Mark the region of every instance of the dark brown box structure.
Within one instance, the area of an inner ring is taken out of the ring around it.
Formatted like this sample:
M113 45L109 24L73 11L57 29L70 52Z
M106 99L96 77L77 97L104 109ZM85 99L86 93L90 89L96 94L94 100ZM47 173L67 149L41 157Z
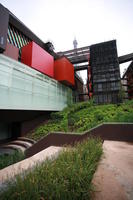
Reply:
M110 41L97 44L90 46L90 60L92 79L93 91L93 95L95 103L99 104L110 103L117 103L121 101L120 96L120 89L121 89L119 64L118 59L117 52L116 41L114 40Z

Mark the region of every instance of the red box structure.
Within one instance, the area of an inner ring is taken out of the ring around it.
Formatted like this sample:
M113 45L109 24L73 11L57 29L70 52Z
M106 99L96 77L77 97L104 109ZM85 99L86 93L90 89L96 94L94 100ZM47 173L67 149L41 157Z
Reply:
M48 53L38 45L36 43L32 41L33 42L31 42L27 45L22 48L21 61L23 63L39 71L40 72L49 76L52 77L54 76L54 58Z
M6 47L6 49L3 54L13 59L18 60L19 53L19 49L13 45L7 42Z
M67 85L71 85L73 86L75 85L74 74L74 68L70 61L65 57L62 57L62 58L55 60L54 65L54 78L59 81L60 81L65 84Z

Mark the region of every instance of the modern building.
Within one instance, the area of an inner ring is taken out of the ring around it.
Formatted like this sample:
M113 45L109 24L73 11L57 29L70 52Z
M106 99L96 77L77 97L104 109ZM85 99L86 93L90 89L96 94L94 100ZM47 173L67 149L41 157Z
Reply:
M121 101L119 95L121 87L120 76L120 72L118 58L117 51L116 42L117 41L113 40L111 41L105 42L93 45L90 46L90 62L91 70L92 88L94 101L96 104L113 103L117 103Z
M128 99L133 99L133 61L132 61L127 69L124 74L122 78L122 83L125 93L126 97L128 97Z
M84 101L84 94L83 96L84 92L84 84L82 79L79 75L75 73L75 87L73 91L74 102L79 102Z
M50 111L60 111L69 104L73 102L72 89L74 85L74 70L73 66L70 61L62 63L62 73L60 73L60 78L59 82L55 76L55 61L60 57L54 52L50 43L45 43L41 40L13 14L7 9L2 5L0 3L0 78L0 142L11 138L15 138L26 134L34 128L40 123L50 116ZM71 77L65 75L68 74L68 65L71 72Z
M74 101L84 101L84 100L88 94L89 99L93 97L96 104L113 103L117 103L121 101L120 95L121 88L119 64L133 59L133 54L129 54L118 58L117 51L116 42L115 40L89 46L77 48L77 41L74 39L74 49L62 52L55 53L53 46L50 42L45 43L41 40L12 13L10 11L0 4L0 83L0 142L3 140L25 135L27 133L49 116L51 111L59 111ZM128 83L128 95L130 99L133 98L132 90L133 70L133 64L131 64L125 74L126 79ZM78 71L85 70L87 71L87 79L88 87L84 87L84 84L82 80L78 75Z

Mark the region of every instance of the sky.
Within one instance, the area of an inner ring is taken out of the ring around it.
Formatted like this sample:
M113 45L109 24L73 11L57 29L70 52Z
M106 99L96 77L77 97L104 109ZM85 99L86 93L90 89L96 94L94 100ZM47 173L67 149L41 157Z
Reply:
M73 49L73 41L75 36L78 42L78 47L89 46L89 45L114 39L118 40L117 41L117 48L119 56L130 53L133 53L133 0L20 0L0 0L0 2L12 12L29 28L42 40L45 42L50 41L54 44L55 50L56 52L61 51ZM125 63L126 64L120 65L121 75L122 75L124 70L129 64Z

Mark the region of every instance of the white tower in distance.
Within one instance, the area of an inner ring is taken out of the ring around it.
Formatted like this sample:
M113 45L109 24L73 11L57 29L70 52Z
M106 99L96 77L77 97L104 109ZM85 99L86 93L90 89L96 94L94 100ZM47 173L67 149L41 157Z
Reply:
M77 51L76 51L78 43L76 39L76 36L73 41L73 45L75 50L75 55ZM75 72L79 75L77 76L81 76L80 71ZM74 64L74 67L78 66L76 65L78 64Z
M76 38L74 38L73 43L74 49L77 49L78 42L77 42Z

